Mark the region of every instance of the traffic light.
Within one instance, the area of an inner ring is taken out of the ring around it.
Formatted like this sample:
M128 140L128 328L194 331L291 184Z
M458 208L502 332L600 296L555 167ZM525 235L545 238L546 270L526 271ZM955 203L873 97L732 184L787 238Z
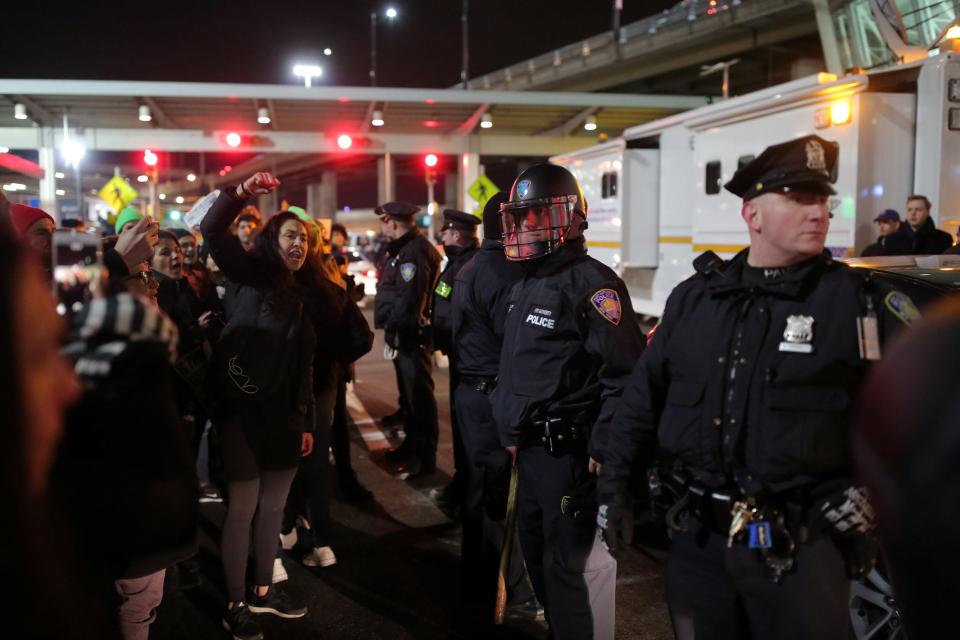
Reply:
M423 157L423 162L425 169L425 177L427 182L431 183L436 181L439 163L439 157L433 153L428 153Z
M371 146L372 141L369 137L365 136L356 135L352 133L343 132L335 134L333 139L337 147L343 151L353 151Z
M220 136L221 141L232 149L240 149L252 147L271 147L276 146L274 142L269 136L254 134L243 134L231 131Z
M157 154L149 149L145 149L143 156L143 161L146 166L145 173L154 184L158 181L158 165L159 159Z

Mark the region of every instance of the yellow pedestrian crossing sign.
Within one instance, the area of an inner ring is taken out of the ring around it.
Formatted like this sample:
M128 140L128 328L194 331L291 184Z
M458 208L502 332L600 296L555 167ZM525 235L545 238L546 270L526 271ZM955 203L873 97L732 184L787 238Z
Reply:
M501 190L491 180L484 175L481 175L468 187L467 192L478 204L481 211L488 200Z
M138 197L138 192L123 178L119 176L113 176L99 192L98 196L106 202L109 207L118 212L128 204Z

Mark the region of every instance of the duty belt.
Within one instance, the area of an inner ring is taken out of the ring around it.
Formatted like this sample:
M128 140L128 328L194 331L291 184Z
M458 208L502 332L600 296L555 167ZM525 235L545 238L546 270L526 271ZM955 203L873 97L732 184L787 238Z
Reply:
M545 418L533 419L530 424L532 428L529 436L524 438L525 446L541 445L550 455L557 456L569 454L585 454L589 437L589 428L583 425L577 424L566 418L560 417L543 417Z
M488 396L495 388L497 384L497 380L496 377L490 377L470 376L462 375L460 378L460 382L467 385L474 390Z
M687 526L681 521L684 514L694 520L704 529L727 538L727 547L744 543L750 548L760 551L775 580L779 581L792 568L797 542L805 543L824 533L810 528L811 517L810 506L781 496L745 496L735 487L709 488L692 481L679 472L669 472L661 476L657 469L650 469L647 475L652 500L661 497L665 485L676 498L666 515L667 524L674 530L685 530Z

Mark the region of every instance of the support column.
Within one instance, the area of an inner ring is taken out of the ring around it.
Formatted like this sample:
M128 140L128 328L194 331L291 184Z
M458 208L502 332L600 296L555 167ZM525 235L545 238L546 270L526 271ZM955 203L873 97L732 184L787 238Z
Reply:
M444 203L442 203L442 208L450 208L459 209L458 195L459 175L451 172L444 174Z
M39 164L44 172L44 176L39 182L40 208L54 216L59 225L61 221L56 200L56 181L55 177L56 167L56 154L54 146L53 131L48 128L44 128L39 131L41 138L41 147L39 151Z
M383 157L377 159L377 165L378 186L377 193L377 205L395 200L395 179L394 164L392 156L390 152L386 152Z
M312 212L316 216L326 218L335 219L337 210L337 172L330 170L322 172L321 177L318 208Z
M325 217L322 213L320 208L321 206L322 194L322 184L318 183L312 183L307 185L306 190L306 209L309 214L314 217L319 218Z
M828 0L812 0L815 11L820 39L828 72L838 75L842 75L844 70L841 62L837 40L837 36Z
M457 208L464 211L472 212L479 207L478 203L469 196L467 190L470 186L481 174L479 160L479 154L472 152L465 152L460 154L458 162L457 183Z

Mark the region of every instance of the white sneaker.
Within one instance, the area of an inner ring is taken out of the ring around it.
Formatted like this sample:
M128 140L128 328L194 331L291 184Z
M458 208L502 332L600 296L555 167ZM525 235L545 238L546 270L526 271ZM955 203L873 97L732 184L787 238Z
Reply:
M282 549L288 551L294 548L298 541L297 527L294 527L289 534L280 533L279 535Z
M272 580L273 585L274 584L288 580L289 576L282 562L282 559L278 557L274 561Z
M327 545L322 547L314 547L311 552L304 557L303 564L309 567L328 567L336 564L337 560L332 548Z

